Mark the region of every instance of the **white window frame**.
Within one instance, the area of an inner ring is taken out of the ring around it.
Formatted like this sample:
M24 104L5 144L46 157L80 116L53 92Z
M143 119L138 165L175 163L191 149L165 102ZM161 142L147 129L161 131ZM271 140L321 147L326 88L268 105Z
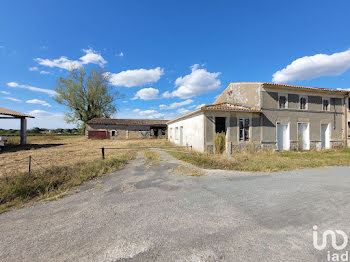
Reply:
M277 104L278 108L279 109L288 109L288 94L284 93L278 93L278 102L277 100L278 106ZM279 103L281 95L282 97L283 95L286 99L285 108L280 108L280 103Z
M299 110L308 110L308 96L306 95L299 95ZM305 98L306 102L305 107L305 109L301 109L301 99L304 98Z
M330 103L330 98L328 97L322 97L322 111L330 111L331 104ZM328 101L328 106L327 110L324 110L323 107L323 101L326 100Z

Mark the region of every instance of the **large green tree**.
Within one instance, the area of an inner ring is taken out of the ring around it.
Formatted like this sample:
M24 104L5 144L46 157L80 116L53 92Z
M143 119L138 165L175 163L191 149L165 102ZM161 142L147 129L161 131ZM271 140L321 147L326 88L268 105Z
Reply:
M66 114L65 120L69 123L75 123L85 128L85 123L94 118L110 118L113 114L117 112L117 108L115 104L116 99L120 98L120 94L116 91L113 91L111 86L109 84L108 74L104 71L99 69L91 69L87 74L82 66L81 68L71 70L68 78L60 77L55 90L57 93L55 101L66 106L69 110Z

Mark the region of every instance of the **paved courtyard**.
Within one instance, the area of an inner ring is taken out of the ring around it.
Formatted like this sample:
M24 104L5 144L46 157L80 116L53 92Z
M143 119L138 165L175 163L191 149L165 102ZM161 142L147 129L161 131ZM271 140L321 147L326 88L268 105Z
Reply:
M57 201L40 202L32 206L0 214L0 261L196 261L327 261L327 250L335 251L329 247L323 251L315 250L312 243L312 226L317 225L320 232L329 229L339 229L350 234L350 167L334 167L283 172L272 174L255 174L226 171L197 171L192 167L176 160L164 152L160 152L161 161L150 166L145 163L141 154L123 170L98 180L93 181Z

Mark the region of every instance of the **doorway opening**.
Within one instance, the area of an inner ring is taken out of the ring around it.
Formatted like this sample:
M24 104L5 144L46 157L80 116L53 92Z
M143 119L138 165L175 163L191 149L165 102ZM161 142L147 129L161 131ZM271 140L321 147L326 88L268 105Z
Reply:
M310 150L310 142L309 127L309 123L298 123L298 150Z
M321 124L321 145L322 149L330 149L330 131L329 124Z
M226 118L224 117L215 117L215 132L218 133L225 133L226 135Z
M276 126L277 130L277 149L281 151L290 149L290 145L289 128L289 123L278 122Z

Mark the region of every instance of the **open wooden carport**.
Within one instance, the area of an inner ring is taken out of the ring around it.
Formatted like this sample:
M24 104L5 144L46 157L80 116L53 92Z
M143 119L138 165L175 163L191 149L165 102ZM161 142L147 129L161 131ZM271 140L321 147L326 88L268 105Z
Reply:
M27 122L27 118L33 118L35 117L22 113L18 112L8 109L0 107L0 119L20 119L20 144L25 146L26 142Z

